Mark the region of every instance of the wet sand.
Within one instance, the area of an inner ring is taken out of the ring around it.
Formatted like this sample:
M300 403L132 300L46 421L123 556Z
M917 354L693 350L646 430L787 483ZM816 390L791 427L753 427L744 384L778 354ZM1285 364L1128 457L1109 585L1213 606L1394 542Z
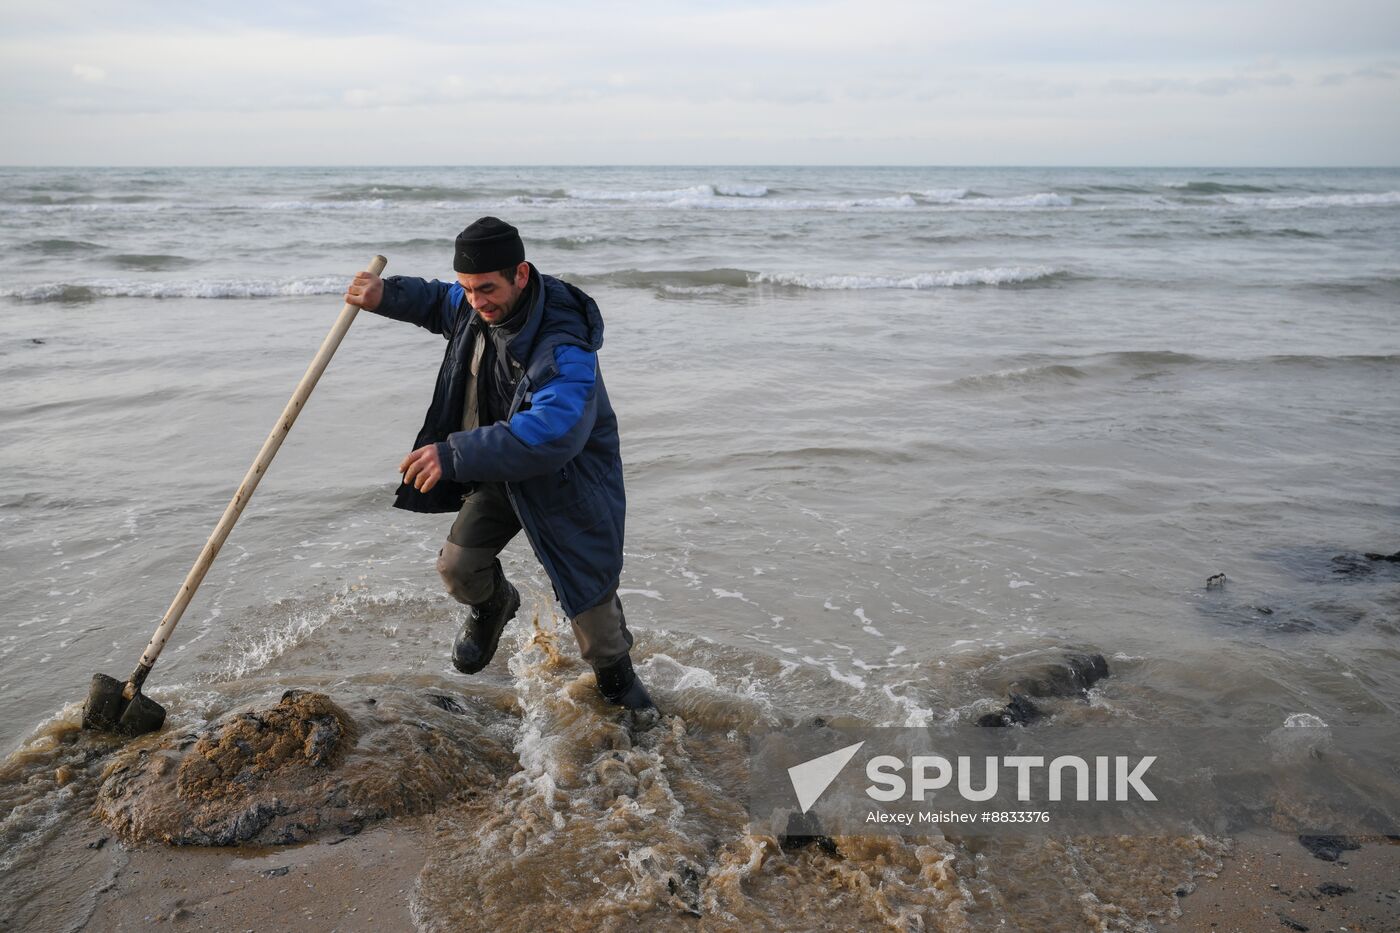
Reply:
M90 917L80 929L108 931L140 931L163 925L192 930L305 931L311 930L376 931L415 929L409 906L416 879L427 857L424 822L419 818L381 824L357 835L286 848L229 849L144 847L127 850L117 846L107 858L118 864L113 880L98 896ZM107 834L95 822L83 830L95 840Z
M171 848L157 845L128 847L111 838L111 831L92 819L76 823L48 849L71 869L74 888L95 883L87 919L70 915L62 925L49 926L41 916L15 929L147 930L164 925L187 930L326 931L391 931L415 929L412 903L435 830L434 815L381 822L359 834L290 847L246 848ZM1242 931L1298 930L1379 933L1400 929L1400 847L1383 838L1369 838L1334 862L1319 861L1290 835L1256 835L1236 838L1217 878L1202 877L1196 890L1180 898L1180 918L1148 929L1168 931ZM732 929L717 918L688 918L694 929ZM87 850L86 862L77 866L59 854ZM99 850L86 848L102 839L109 839ZM819 857L806 853L789 858Z
M1400 844L1386 837L1357 837L1358 849L1342 852L1336 862L1318 859L1292 836L1262 834L1237 837L1218 877L1202 883L1198 890L1181 900L1181 918L1163 929L1173 931L1262 931L1277 930L1342 931L1378 933L1400 930Z

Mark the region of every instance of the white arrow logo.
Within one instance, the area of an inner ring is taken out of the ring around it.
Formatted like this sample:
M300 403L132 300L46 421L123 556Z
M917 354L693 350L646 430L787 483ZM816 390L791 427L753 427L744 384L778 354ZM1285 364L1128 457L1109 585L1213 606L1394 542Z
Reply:
M810 760L789 768L788 772L802 812L805 814L816 802L863 745L863 741Z

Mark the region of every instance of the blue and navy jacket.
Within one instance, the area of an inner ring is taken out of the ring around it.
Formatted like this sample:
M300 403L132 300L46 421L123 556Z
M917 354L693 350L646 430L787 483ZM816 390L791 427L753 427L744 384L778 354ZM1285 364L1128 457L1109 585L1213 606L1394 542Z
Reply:
M475 482L504 481L510 502L566 613L572 618L597 605L618 586L622 563L625 497L616 418L606 392L596 354L602 343L603 323L596 302L576 287L538 272L532 265L529 270L537 285L526 319L506 350L523 371L510 404L508 419L468 431L461 430L471 351L478 332L486 327L470 306L460 284L397 276L386 279L378 314L421 326L448 339L430 407L413 449L436 443L445 477L427 494L401 483L394 506L417 512L456 512Z

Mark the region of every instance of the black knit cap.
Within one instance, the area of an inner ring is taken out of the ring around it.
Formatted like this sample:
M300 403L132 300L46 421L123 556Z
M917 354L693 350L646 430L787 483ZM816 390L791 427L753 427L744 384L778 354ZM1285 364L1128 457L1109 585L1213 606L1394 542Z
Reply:
M458 273L483 274L515 267L525 259L524 248L517 228L492 216L486 216L477 220L464 229L456 238L453 269Z

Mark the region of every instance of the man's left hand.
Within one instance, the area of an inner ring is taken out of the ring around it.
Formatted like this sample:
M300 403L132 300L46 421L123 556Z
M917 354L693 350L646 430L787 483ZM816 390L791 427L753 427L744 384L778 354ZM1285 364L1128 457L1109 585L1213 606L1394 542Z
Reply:
M417 490L425 493L431 490L443 476L443 472L436 445L430 444L415 450L404 459L399 466L399 472L403 474L403 481L411 485Z

